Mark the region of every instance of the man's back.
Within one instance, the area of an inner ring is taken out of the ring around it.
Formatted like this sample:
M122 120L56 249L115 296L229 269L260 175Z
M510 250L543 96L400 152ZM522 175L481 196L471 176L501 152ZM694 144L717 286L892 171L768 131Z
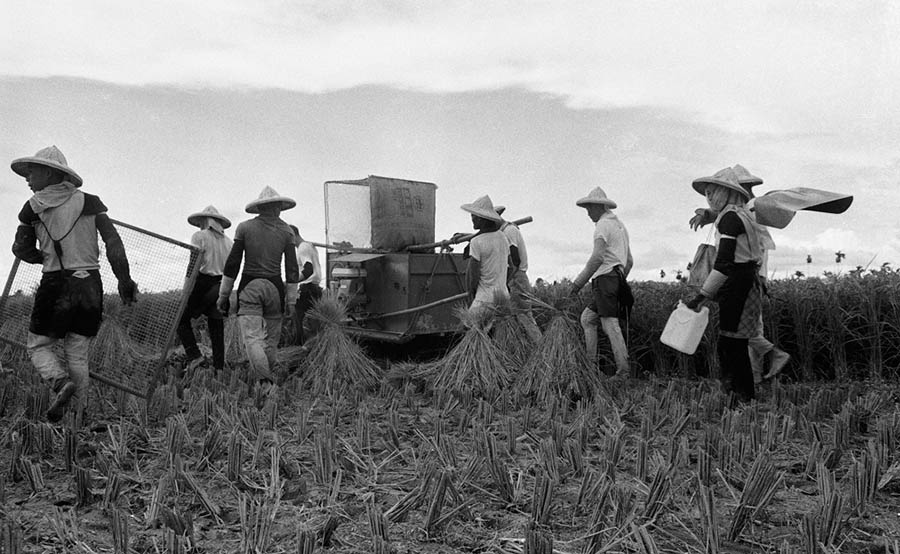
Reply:
M495 291L507 296L506 274L508 265L509 249L509 241L501 231L479 234L470 241L470 256L480 263L480 278L474 301L491 302Z
M284 253L289 247L293 251L293 233L289 226L278 217L261 215L253 219L240 223L236 228L234 241L243 241L244 249L244 274L259 276L281 276L281 260Z

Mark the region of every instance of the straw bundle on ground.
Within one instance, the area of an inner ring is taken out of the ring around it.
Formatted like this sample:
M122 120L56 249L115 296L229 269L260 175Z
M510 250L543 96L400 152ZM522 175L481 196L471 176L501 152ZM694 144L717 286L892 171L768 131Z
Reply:
M563 314L554 317L524 368L516 384L517 391L523 395L532 397L539 402L547 401L550 395L558 395L568 397L590 398L600 388L601 378L598 370L589 363L580 337L582 332L578 323Z
M512 365L511 369L516 372L526 365L533 352L535 345L530 339L523 325L513 313L501 315L495 322L493 336L495 342L508 358Z
M136 358L140 357L122 322L114 317L105 317L97 334L91 343L90 352L90 358L93 366L111 370L119 370L131 366Z
M455 346L441 359L425 367L422 376L431 379L435 390L453 393L465 393L489 399L495 399L509 382L508 369L511 363L507 356L489 336L490 313L472 314L465 310L458 310L457 315L468 329L460 342Z
M313 341L306 360L302 378L305 385L316 394L331 394L346 386L367 389L378 386L380 377L378 368L357 343L351 339L342 327L342 322L346 320L346 305L338 299L336 294L327 291L313 306L309 313L310 317L322 324L322 328Z

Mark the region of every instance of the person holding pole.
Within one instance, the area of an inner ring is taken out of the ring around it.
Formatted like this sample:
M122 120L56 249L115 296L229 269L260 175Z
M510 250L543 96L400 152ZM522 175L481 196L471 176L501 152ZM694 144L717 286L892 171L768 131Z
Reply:
M73 397L78 401L78 414L82 414L89 390L89 348L91 339L97 335L102 321L103 303L103 288L100 274L98 234L105 244L106 255L118 283L118 293L124 305L134 302L138 287L130 275L130 267L122 240L107 214L107 209L99 197L80 191L83 180L67 163L65 156L55 145L39 150L34 156L12 160L11 169L25 179L33 194L19 213L19 224L12 249L15 256L24 262L42 265L42 277L34 298L27 341L27 348L33 365L42 378L53 390L55 397L46 414L49 421L59 422ZM61 340L65 357L65 367L53 348Z

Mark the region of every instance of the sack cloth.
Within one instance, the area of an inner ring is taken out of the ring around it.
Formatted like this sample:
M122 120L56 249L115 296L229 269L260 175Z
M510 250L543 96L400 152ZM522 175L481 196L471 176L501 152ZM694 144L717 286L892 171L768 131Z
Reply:
M698 247L690 266L688 280L688 285L701 287L713 268L716 257L716 246L708 243L701 243Z
M853 196L839 193L804 187L797 187L790 189L771 191L753 200L753 210L759 224L780 229L785 228L793 218L796 212L801 210L835 214L840 214L847 210L853 201Z

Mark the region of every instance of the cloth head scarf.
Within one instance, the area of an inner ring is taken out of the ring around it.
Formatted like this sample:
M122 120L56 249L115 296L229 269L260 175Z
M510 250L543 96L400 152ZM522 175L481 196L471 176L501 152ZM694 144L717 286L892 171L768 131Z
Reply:
M717 211L722 211L727 205L744 206L746 203L745 197L740 193L734 190L721 186L708 183L707 188L712 187L709 197L710 207Z
M218 219L211 217L206 217L203 223L201 228L204 230L209 229L219 234L224 236L224 230L222 225Z
M57 207L68 201L77 190L76 186L72 183L68 181L48 186L37 192L29 199L29 203L33 211L37 214L39 214L48 209Z

